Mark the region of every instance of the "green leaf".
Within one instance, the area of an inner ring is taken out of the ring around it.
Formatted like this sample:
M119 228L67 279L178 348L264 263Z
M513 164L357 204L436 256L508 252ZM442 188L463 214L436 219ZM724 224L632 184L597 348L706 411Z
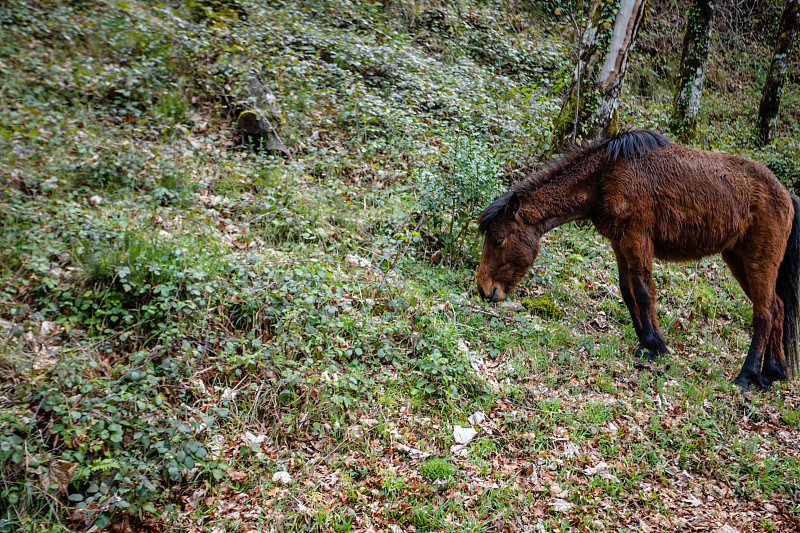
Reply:
M111 515L110 513L103 513L94 521L93 531L102 530L110 523Z

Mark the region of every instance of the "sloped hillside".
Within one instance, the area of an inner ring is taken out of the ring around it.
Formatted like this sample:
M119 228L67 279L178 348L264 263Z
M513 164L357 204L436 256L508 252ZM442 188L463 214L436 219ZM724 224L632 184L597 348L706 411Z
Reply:
M480 246L474 222L481 209L507 186L546 159L552 121L572 75L585 1L461 2L311 0L295 1L196 0L188 2L18 0L0 10L0 531L586 531L633 530L788 531L800 526L800 392L797 382L745 394L730 385L749 342L750 305L722 262L714 258L692 265L658 265L659 315L673 354L645 366L633 359L635 335L618 291L614 255L587 224L569 224L546 235L537 265L509 304L489 305L476 298L474 274ZM758 158L793 188L798 179L797 79L787 86L781 130L774 146L756 150L749 134L770 55L768 37L780 12L754 1L724 7L714 39L698 147ZM621 110L626 126L665 129L685 1L653 7L634 58ZM273 125L288 148L288 156L254 150L234 126L251 80L259 78L281 107Z

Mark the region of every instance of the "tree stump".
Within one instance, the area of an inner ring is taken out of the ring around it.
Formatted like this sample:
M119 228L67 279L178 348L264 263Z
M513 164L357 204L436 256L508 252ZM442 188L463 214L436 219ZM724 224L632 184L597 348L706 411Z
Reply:
M256 150L263 150L274 153L279 153L285 157L290 157L289 151L280 136L279 131L283 121L276 97L259 75L253 73L253 76L241 90L241 94L230 103L235 114L237 127L242 134L245 142Z
M284 122L277 98L264 80L260 76L247 54L241 51L234 51L221 56L216 65L216 75L225 80L221 84L221 96L225 102L230 116L242 142L257 151L264 151L290 158L290 152L282 140L280 132Z

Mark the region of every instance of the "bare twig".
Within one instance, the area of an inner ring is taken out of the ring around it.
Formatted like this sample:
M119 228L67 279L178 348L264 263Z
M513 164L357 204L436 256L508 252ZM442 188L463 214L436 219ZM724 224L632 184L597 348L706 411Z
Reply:
M634 368L639 369L644 369L648 370L654 374L659 375L663 375L666 379L671 380L675 380L675 378L665 373L669 370L669 365L663 368L655 366L648 362L640 360L634 361Z

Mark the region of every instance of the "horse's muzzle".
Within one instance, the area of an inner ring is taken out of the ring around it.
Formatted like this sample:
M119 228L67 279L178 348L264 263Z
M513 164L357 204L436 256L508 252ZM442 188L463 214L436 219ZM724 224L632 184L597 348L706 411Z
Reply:
M487 300L491 302L496 302L502 299L500 291L496 285L494 285L488 295L480 285L478 288L481 298Z

